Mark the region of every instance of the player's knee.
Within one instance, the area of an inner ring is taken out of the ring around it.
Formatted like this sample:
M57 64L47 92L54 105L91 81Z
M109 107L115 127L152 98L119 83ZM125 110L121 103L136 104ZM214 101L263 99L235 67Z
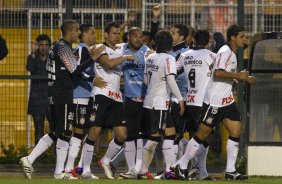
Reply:
M127 135L125 134L118 134L120 135L116 135L115 139L119 142L122 143L124 143L127 139Z
M99 135L101 131L101 128L99 127L91 127L89 131L88 138L88 139L92 141L96 141L96 140Z

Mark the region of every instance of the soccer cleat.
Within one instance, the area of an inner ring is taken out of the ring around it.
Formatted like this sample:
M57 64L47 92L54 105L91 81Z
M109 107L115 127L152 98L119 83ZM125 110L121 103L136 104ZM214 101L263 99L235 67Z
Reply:
M194 175L197 175L199 171L199 169L197 165L193 167L189 170L188 177L190 178L191 177L192 178L196 176Z
M172 171L168 171L170 172L165 172L164 174L164 178L169 180L170 179L177 179L177 178L176 174Z
M65 179L74 180L79 179L75 177L70 173L66 173L64 172L60 174L54 174L54 179Z
M81 175L83 172L83 168L81 167L76 167L75 169L76 173L77 173Z
M180 168L180 165L176 165L174 172L176 175L178 179L183 180L187 180L188 178L188 174L187 169L184 170Z
M99 160L97 164L99 167L103 169L105 174L108 179L114 179L113 173L111 169L110 164L106 164L101 161L103 160Z
M72 175L74 177L78 178L79 180L80 177L78 173L77 173L75 169L71 169L70 173L69 171L68 173Z
M99 179L99 177L94 175L94 174L89 171L85 172L87 173L82 173L81 175L82 179Z
M225 178L228 180L243 180L248 179L248 176L244 175L241 174L236 171L232 172L226 172L225 174Z
M153 178L156 180L164 179L165 178L164 171L160 171L162 172L157 172L156 176Z
M137 173L135 169L134 168L125 173L122 173L119 175L127 179L136 179L137 177Z
M148 171L144 174L139 174L137 175L137 179L151 180L153 180L154 179Z
M23 157L21 158L19 163L22 165L23 169L23 173L26 178L30 179L33 177L31 176L34 170L32 166L29 162L27 158L28 157Z

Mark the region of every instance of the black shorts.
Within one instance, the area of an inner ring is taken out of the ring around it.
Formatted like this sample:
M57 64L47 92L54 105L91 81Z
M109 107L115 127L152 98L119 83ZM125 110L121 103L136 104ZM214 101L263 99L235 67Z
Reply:
M67 132L66 136L67 135L69 135L72 131L73 129L73 125L75 124L75 105L73 104L54 104L52 105L52 109L51 111L53 115L51 115L55 118L55 122L54 126L55 132L58 136L62 134Z
M204 104L202 110L200 120L203 123L207 126L212 128L221 122L226 118L227 118L233 121L241 121L241 117L239 112L237 109L235 101L234 103L224 107L213 107L206 104Z
M126 121L124 120L123 103L121 102L117 102L103 95L96 95L95 97L95 101L93 105L93 111L90 115L90 117L92 113L92 119L94 119L94 126L101 127L109 127L126 126Z
M77 128L84 129L90 128L94 124L93 117L92 115L91 117L90 111L87 109L94 107L90 105L90 103L87 104L89 105L75 104L74 104L76 108L76 112L75 116L76 118L74 126Z
M132 100L128 98L125 99L124 108L124 120L126 121L127 131L127 138L130 139L134 139L139 138L140 134L140 129L141 123L143 119L143 102L137 102Z
M182 135L184 132L184 116L181 116L180 113L180 109L179 104L178 104L175 102L174 101L171 105L169 112L167 116L166 128L168 128L175 127L176 131L179 135Z
M166 120L168 111L166 110L161 110L149 109L145 108L144 113L147 117L148 115L148 125L149 135L159 132L159 133L163 133L166 127Z
M198 106L194 106L186 105L185 112L185 120L186 118L185 126L185 130L189 132L197 132L198 128L200 122L199 121L201 115L201 111L202 107Z

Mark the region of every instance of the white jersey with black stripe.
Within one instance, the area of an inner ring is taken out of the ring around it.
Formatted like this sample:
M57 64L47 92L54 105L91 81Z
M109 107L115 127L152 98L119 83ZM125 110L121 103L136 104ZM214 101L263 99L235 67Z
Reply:
M231 79L216 78L213 76L210 80L208 84L204 100L205 103L215 107L222 107L227 106L233 103L234 102L234 98L232 90L233 80ZM230 48L228 45L224 45L218 52L217 54L216 61L214 66L214 70L223 70L229 72L236 72L237 66L237 59L235 54Z
M103 88L100 88L96 86L95 85L92 91L91 96L98 95L103 95L114 100L119 102L123 102L122 94L120 90L120 80L122 73L121 66L118 66L114 68L110 69L103 66L98 62L95 62L94 67L95 75L103 78L103 80L107 82L107 86ZM121 56L122 55L118 52L107 46L106 47L105 51L103 51L102 55L106 54L111 58L116 58Z
M182 68L183 67L187 83L188 89L186 99L187 99L186 104L187 105L198 106L202 106L205 93L207 84L212 74L212 68L216 58L216 54L206 49L202 48L196 49L198 48L194 49L191 49L187 51L182 54L181 55L177 62L177 66L178 70Z
M143 107L150 109L161 110L168 110L169 101L170 97L169 94L170 94L166 79L167 74L168 75L175 75L176 73L176 62L174 57L166 53L154 53L149 56L145 61L145 70L144 72L146 76L147 80L147 87L148 85L147 92L145 98Z

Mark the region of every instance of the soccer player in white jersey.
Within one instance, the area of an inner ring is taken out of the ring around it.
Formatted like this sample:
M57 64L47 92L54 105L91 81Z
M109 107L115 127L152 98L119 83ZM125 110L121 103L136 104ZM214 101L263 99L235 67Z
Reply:
M176 70L176 65L175 58L167 53L172 49L172 37L169 31L163 30L157 33L155 41L156 47L156 53L152 54L146 59L144 80L148 87L143 106L145 109L145 114L149 117L150 136L147 142L144 147L143 153L143 157L142 168L137 178L142 179L153 179L148 170L150 164L152 160L157 144L160 142L163 135L167 137L173 137L170 142L167 142L166 145L163 145L163 152L166 164L166 171L170 173L170 165L172 164L174 152L173 151L173 146L175 135L175 127L167 128L164 134L166 120L167 110L168 110L170 97L169 90L176 96L179 101L180 110L180 114L183 115L184 111L184 102L175 80Z
M185 112L187 123L191 127L196 130L198 129L198 125L206 87L210 78L211 78L212 72L211 70L215 61L216 55L212 52L206 49L209 42L209 32L206 30L197 30L194 37L195 45L189 50L183 53L180 57L177 62L177 70L180 71L183 67L188 87L187 98ZM214 179L208 175L206 168L206 159L208 152L208 143L204 140L200 146L200 152L199 150L197 166L199 169L199 179L204 180L210 180ZM181 159L176 162L181 164Z
M119 43L120 35L120 29L118 23L111 23L106 26L104 33L105 33L105 42L103 43L106 47L105 51L100 57L94 66L94 70L96 75L102 77L107 84L104 88L94 86L92 92L92 96L95 96L95 101L90 97L89 103L93 105L93 110L91 112L87 112L90 114L89 120L94 122L93 126L89 129L89 134L85 142L84 147L86 150L83 156L85 160L86 158L90 164L93 156L94 145L96 140L100 133L102 128L105 124L106 120L110 117L112 118L108 126L113 127L115 138L111 142L105 155L99 162L99 166L103 168L108 179L114 179L113 174L110 168L110 161L122 147L127 135L127 130L124 122L123 121L123 102L122 95L120 91L120 78L122 74L120 63L125 60L134 60L134 57L131 55L121 55L115 51L115 45Z
M204 99L204 104L202 110L199 128L196 134L189 142L181 163L175 167L176 176L183 180L186 178L185 173L189 160L199 154L202 142L206 140L207 136L212 132L213 127L222 122L227 129L230 135L227 144L227 162L225 178L228 179L237 179L241 180L249 178L248 177L237 172L235 168L235 163L237 158L240 134L241 134L241 127L240 116L235 103L232 91L232 85L234 80L241 82L244 82L252 84L256 81L254 77L249 75L247 71L236 72L237 64L237 59L235 54L239 48L244 47L245 33L245 29L242 27L237 25L233 25L228 28L227 37L228 45L225 45L218 51L216 61L213 70L213 75L208 84Z

